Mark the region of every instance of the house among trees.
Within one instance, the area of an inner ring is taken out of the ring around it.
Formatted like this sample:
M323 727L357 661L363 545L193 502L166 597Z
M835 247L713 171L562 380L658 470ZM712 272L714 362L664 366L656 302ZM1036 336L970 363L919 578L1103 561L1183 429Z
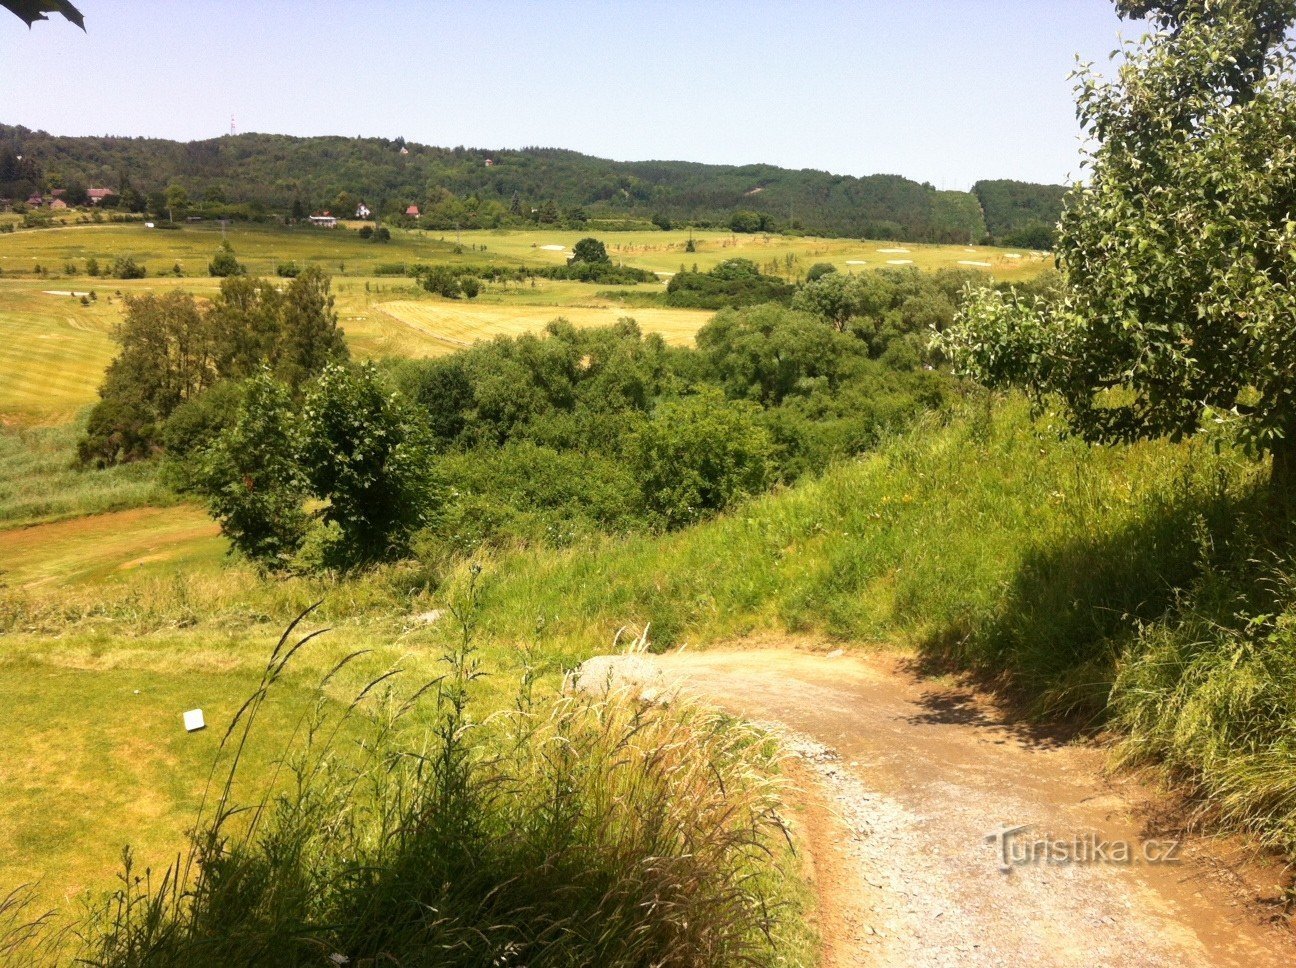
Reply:
M357 207L355 213L355 219L367 219L371 217L372 213L368 206L362 202Z
M405 215L412 217L420 217L420 212L418 205L410 205L406 210Z
M112 197L116 197L116 192L107 188L90 188L87 192L87 197L92 205L97 205Z
M53 210L65 210L69 208L68 204L61 198L55 197L51 202L49 207Z
M28 198L26 203L29 207L36 208L42 207L44 204L44 199L40 194L34 193Z
M338 219L327 212L322 215L313 215L309 217L309 221L312 226L320 228L336 228Z

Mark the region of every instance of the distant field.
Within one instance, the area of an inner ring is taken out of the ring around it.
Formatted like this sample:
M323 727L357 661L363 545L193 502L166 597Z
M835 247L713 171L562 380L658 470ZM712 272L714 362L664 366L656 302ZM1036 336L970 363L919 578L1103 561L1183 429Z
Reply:
M712 313L697 310L649 308L623 309L615 307L565 307L470 305L446 302L433 303L397 301L378 305L378 310L423 335L430 341L443 347L443 352L466 347L481 339L539 331L552 320L560 316L577 326L585 327L614 324L622 316L632 316L645 332L661 334L668 342L683 346L690 343L697 330L711 317Z
M911 263L924 270L973 262L998 278L1027 278L1052 261L1050 256L1025 250L870 242L856 240L733 234L725 232L658 232L600 233L615 261L668 274L683 265L708 268L725 259L740 256L764 265L777 261L782 272L792 255L791 273L803 272L816 262L829 262L843 270L886 267L890 263ZM562 265L575 242L591 233L582 231L516 230L481 230L456 234L397 230L389 244L372 244L348 229L325 230L252 225L231 227L227 234L238 255L255 274L271 275L281 261L317 264L338 275L373 276L380 265L403 262ZM130 256L145 264L152 276L171 272L177 262L186 276L203 276L222 235L215 225L187 226L177 231L150 230L138 224L77 226L0 235L0 270L6 275L31 274L37 264L58 276L67 261L95 257L103 266L119 256ZM698 252L685 252L691 234Z
M658 308L624 309L598 295L604 286L537 280L532 284L489 285L473 303L447 303L424 294L411 279L379 273L403 264L560 265L583 232L537 230L465 231L456 242L455 233L396 232L390 244L369 244L352 231L255 226L231 226L227 237L251 272L272 277L280 262L318 265L333 274L341 323L357 356L438 355L478 338L537 329L560 314L583 326L614 321L619 315L633 315L647 330L661 332L673 342L686 342L707 314ZM207 275L207 264L222 238L219 226L203 225L168 231L131 224L73 226L0 235L0 424L63 424L92 402L103 371L114 351L110 332L120 317L120 294L179 287L210 296L219 283ZM614 259L659 273L662 283L631 288L656 293L679 266L708 268L730 257L750 258L768 270L798 276L818 262L829 262L842 271L859 271L906 263L927 271L947 267L979 268L1002 280L1030 278L1052 262L1050 256L1019 250L729 234L724 232L657 232L601 233ZM131 282L85 275L85 260L94 257L104 269L121 255L144 262L150 276ZM46 293L93 291L101 298L88 308L73 297ZM184 278L168 275L178 263ZM685 252L691 235L698 252Z
M0 531L0 582L16 588L32 588L53 584L93 584L121 577L139 569L150 571L188 567L197 563L219 561L227 548L211 518L197 506L180 505L166 508L143 508Z
M792 256L791 274L802 274L817 262L827 262L842 271L859 271L908 264L924 270L955 267L983 269L998 279L1028 279L1052 264L1052 255L1020 249L960 246L945 246L835 239L736 234L724 232L692 232L697 252L687 253L688 231L606 233L601 235L613 260L660 273L677 272L681 265L691 269L695 263L703 271L729 258L744 257L771 269L776 262L780 273L788 268L787 257ZM528 262L563 264L574 244L589 232L483 231L462 234L465 243L487 244L488 251ZM544 249L544 245L563 246L563 251Z
M78 300L68 296L50 296L28 283L0 279L0 421L64 422L93 399L94 391L114 351L110 333L118 318L116 307L104 299L90 307L83 307ZM63 283L51 283L44 287L52 290L65 287Z

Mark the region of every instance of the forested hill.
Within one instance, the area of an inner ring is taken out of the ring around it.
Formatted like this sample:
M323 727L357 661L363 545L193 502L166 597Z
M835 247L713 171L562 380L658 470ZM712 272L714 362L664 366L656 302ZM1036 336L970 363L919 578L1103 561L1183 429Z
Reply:
M877 175L860 178L764 165L724 166L682 162L616 162L558 149L489 150L433 147L387 139L245 134L189 143L155 139L111 137L61 137L0 124L0 197L21 199L40 189L106 187L119 191L126 203L140 209L177 184L191 202L242 208L245 214L342 209L360 201L394 215L416 204L430 227L486 227L520 221L579 222L582 218L729 225L740 231L773 231L792 227L816 234L938 242L1011 241L1012 235L1053 225L1060 211L1063 188L991 181L992 191L948 192L895 175Z

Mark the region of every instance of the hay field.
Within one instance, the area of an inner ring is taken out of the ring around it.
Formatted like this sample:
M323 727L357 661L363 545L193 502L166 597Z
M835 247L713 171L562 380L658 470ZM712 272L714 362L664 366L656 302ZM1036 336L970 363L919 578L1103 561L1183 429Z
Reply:
M780 272L786 271L788 256L793 257L792 274L803 274L816 262L826 262L845 272L885 268L892 262L905 261L926 272L944 268L980 268L999 280L1029 279L1054 264L1051 254L983 246L933 245L703 231L691 232L697 252L686 252L690 231L676 230L669 232L621 232L600 234L613 260L656 272L677 272L681 265L691 269L694 264L704 271L729 258L744 257L764 266L777 261ZM486 244L488 252L531 264L563 264L575 242L591 233L575 231L504 230L466 232L461 235L465 244ZM554 245L564 246L562 252L544 248ZM960 263L983 263L974 267Z
M670 344L683 345L690 343L695 333L714 314L699 310L648 308L623 309L614 305L553 307L539 306L510 306L439 301L392 301L375 306L376 311L412 330L427 341L429 352L425 355L436 355L468 347L478 340L540 331L553 319L562 317L577 326L586 327L614 324L622 316L632 316L645 332L661 334Z

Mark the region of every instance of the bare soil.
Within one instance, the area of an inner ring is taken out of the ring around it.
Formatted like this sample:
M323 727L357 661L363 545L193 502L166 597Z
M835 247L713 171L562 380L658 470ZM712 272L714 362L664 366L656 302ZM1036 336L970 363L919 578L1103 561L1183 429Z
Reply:
M794 757L791 768L801 839L809 853L826 966L1193 965L1247 968L1296 964L1296 943L1281 910L1282 870L1231 842L1186 836L1168 824L1163 795L1132 777L1111 777L1100 745L1021 724L977 690L946 679L925 679L900 657L815 653L782 647L595 659L585 667L584 682L629 682L654 699L682 689L779 732ZM986 837L1019 826L1006 864L1003 843Z

